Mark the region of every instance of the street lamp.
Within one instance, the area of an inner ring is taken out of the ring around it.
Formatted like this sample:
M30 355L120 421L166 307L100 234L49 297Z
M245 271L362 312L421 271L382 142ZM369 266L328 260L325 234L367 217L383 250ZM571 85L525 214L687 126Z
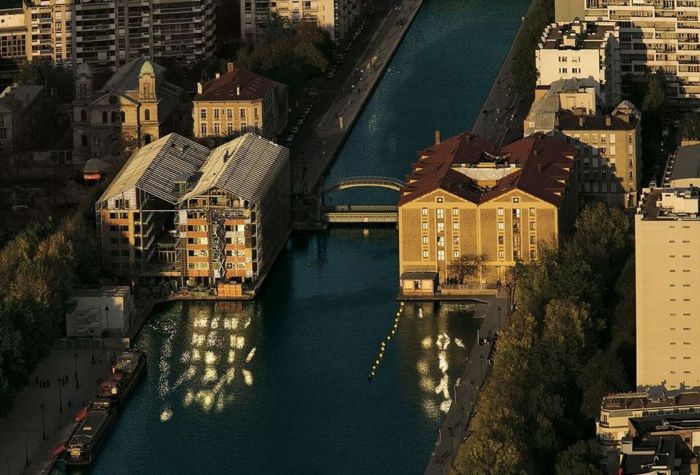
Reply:
M484 358L483 353L480 356L480 384L483 384L483 362Z
M502 309L500 305L499 306L497 310L498 316L498 328L500 331L501 323L501 319Z
M57 378L57 383L59 391L59 414L62 414L63 412L62 399L62 390L61 379L59 378Z
M46 440L45 423L45 415L44 413L45 405L42 400L40 406L41 410L42 426L42 440Z
M106 331L104 333L106 332L107 336L109 336L109 308L106 304L105 308L106 318Z
M74 353L75 371L75 385L76 389L79 389L78 367L78 357L77 352Z
M94 348L94 334L95 333L91 332L91 340L90 338L91 344L91 364L93 367L95 363Z

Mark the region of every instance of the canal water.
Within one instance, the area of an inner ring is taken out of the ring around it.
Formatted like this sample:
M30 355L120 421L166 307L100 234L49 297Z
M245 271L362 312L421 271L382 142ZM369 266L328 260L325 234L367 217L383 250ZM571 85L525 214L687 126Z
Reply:
M451 390L463 361L475 339L478 309L463 304L405 305L396 334L389 340L397 311L397 232L392 228L353 229L336 228L322 233L295 233L273 269L256 303L176 303L156 309L136 342L149 353L148 374L121 415L92 472L102 474L204 473L279 474L422 474L434 442L441 417L450 404ZM444 137L470 128L526 9L526 0L427 0L335 163L330 179L352 175L405 175L419 148L431 145L434 129L440 129ZM338 202L396 202L391 192L339 192L329 198ZM388 343L373 381L367 376L379 356L382 340Z

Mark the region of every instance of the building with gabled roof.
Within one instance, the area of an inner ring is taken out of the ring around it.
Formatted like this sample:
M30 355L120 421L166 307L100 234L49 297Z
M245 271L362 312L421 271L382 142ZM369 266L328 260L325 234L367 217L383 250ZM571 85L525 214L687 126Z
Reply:
M289 150L254 134L245 134L213 150L173 133L143 147L128 160L97 202L96 210L105 263L117 274L169 278L181 285L193 286L235 282L252 291L261 283L284 244L291 230Z
M39 112L40 97L44 90L44 86L35 85L13 84L0 91L0 151L11 153L17 148L20 142L30 131L35 117Z
M73 105L74 139L74 156L82 159L121 156L125 149L130 150L142 145L148 144L174 129L176 121L176 113L183 90L165 80L165 68L148 60L144 56L131 61L117 70L102 87L93 91L93 77L91 68L85 62L76 69L76 93Z
M577 212L577 198L571 182L575 176L573 172L577 153L574 148L555 138L538 133L500 148L474 135L464 133L441 142L438 135L435 145L420 152L401 192L398 204L400 273L403 294L419 291L415 280L403 277L415 272L434 273L440 285L461 285L450 270L450 264L464 255L482 255L486 258L476 284L492 284L504 279L506 270L518 261L537 260L538 242L556 241L560 233L572 224Z
M217 73L215 78L205 83L197 83L197 93L193 101L193 135L198 138L232 137L251 132L272 140L276 140L286 126L288 115L288 91L287 86L244 69L238 68L232 63L228 63L226 72L222 74Z

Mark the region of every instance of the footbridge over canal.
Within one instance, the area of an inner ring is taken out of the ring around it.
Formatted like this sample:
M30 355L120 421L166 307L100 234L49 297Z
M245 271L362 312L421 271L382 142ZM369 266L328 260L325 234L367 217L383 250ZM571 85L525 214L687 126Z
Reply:
M324 223L347 224L367 224L371 223L382 224L397 223L397 206L393 204L389 205L345 205L327 206L323 204L321 216ZM329 187L324 190L324 199L326 194L336 191L354 188L383 188L399 192L405 185L403 181L392 177L370 176L357 176L353 177L347 177Z

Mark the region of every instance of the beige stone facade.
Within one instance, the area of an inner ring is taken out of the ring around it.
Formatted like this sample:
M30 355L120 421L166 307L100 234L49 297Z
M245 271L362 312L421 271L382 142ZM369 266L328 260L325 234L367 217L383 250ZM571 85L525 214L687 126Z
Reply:
M568 186L577 151L556 139L538 134L499 149L476 137L464 134L450 139L423 151L401 195L398 212L399 232L399 274L422 272L437 273L439 285L454 279L449 265L463 254L484 255L485 261L479 276L475 279L477 284L491 284L504 280L506 270L518 261L527 262L538 258L538 245L542 242L556 242L561 231L572 224L578 209L574 186Z
M124 66L112 76L102 88L93 92L92 87L92 71L85 63L76 72L76 94L73 107L74 156L79 159L99 158L110 156L119 156L123 153L156 140L174 128L175 113L179 104L182 89L167 82L164 78L165 69L141 57Z
M235 137L249 132L254 133L271 140L276 140L286 126L288 114L287 87L282 84L268 79L246 70L240 69L229 63L226 72L203 84L198 84L198 92L193 101L193 135L198 138L219 137Z
M636 313L636 348L637 386L651 390L679 391L684 388L700 387L700 371L697 364L700 359L700 336L698 294L700 259L700 220L698 220L700 193L699 188L657 188L644 190L635 219Z

